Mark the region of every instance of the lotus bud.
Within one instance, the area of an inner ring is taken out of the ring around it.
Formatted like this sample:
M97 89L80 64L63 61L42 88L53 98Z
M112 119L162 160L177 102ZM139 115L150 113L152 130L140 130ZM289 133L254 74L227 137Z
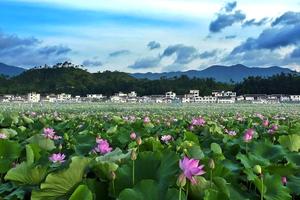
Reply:
M136 142L139 146L140 145L142 144L142 140L141 137L137 137Z
M130 134L130 138L133 140L137 139L135 138L137 137L135 132L133 132Z
M116 175L114 171L112 171L111 174L111 180L115 180L116 179Z
M183 152L186 154L188 154L188 152L186 148L182 150L184 151Z
M262 170L260 165L255 165L253 169L253 171L257 174L262 174Z
M186 178L184 174L182 174L178 177L177 182L177 186L180 187L184 187L186 184Z
M137 154L135 149L134 148L131 152L131 160L136 160L137 158Z
M282 178L281 176L281 178L282 183L285 187L287 183L287 177L283 176Z
M213 159L210 159L208 165L209 163L209 168L212 169L216 168L215 167L215 163Z
M63 147L62 148L62 144L59 145L59 150L61 151Z

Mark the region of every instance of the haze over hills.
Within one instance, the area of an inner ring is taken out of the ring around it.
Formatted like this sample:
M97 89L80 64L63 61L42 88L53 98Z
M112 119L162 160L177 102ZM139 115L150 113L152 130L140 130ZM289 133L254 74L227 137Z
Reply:
M199 78L213 78L218 81L225 82L230 82L231 80L235 82L239 82L246 78L250 76L254 76L269 77L277 74L284 73L293 73L295 72L289 69L276 66L266 68L254 67L248 67L241 64L236 64L238 65L226 66L218 65L214 65L203 70L190 70L181 72L181 71L174 72L152 73L151 72L145 73L133 73L132 76L139 78L146 78L152 80L156 80L162 77L171 78L176 76L179 77L185 75L192 79L194 77Z
M0 74L2 74L6 76L15 76L20 74L25 71L26 71L26 69L18 67L7 65L3 63L0 63Z

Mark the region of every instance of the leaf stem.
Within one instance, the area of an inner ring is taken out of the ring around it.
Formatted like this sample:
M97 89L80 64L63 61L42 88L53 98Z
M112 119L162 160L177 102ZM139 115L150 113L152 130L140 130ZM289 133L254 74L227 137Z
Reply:
M181 200L182 187L180 187L179 190L179 195L178 199Z
M134 187L135 181L135 162L136 161L132 160L132 183Z
M261 200L265 199L264 198L264 185L263 180L263 176L261 173Z
M112 182L113 194L115 197L115 180L112 180Z
M212 173L213 173L211 168L210 173L210 188L212 188Z
M187 182L186 187L186 200L188 200L189 188L189 182Z

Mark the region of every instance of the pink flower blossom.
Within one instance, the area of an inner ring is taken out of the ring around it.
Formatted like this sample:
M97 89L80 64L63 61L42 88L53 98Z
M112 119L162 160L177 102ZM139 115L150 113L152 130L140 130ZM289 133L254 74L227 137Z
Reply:
M133 140L137 139L135 138L137 137L135 132L132 132L130 135L130 139Z
M0 133L0 139L7 139L8 138L6 134L2 133Z
M227 132L229 134L227 135L234 136L238 133L235 132L237 131L231 130Z
M278 126L275 124L274 123L268 131L269 134L273 134L278 130Z
M206 122L204 118L200 117L198 118L193 118L191 124L194 126L204 126L204 125Z
M45 137L48 138L52 139L54 137L55 133L54 129L50 128L44 128L43 132Z
M285 186L287 183L287 178L288 177L284 176L282 177L281 178L282 184Z
M262 120L264 119L264 116L262 114L258 113L255 115Z
M100 154L104 154L108 153L112 151L112 149L109 145L108 141L104 139L97 139L97 145L94 149L94 151L100 153Z
M44 128L43 133L46 138L56 140L63 138L60 136L54 135L57 133L53 130L55 129L49 128Z
M162 137L161 135L161 140L166 143L167 143L172 140L173 140L173 137L170 135L163 135Z
M145 117L143 121L145 122L143 123L150 123L150 121L151 121L149 117Z
M185 156L182 160L179 161L179 165L181 169L183 172L184 176L190 180L192 184L196 184L197 182L194 176L199 176L204 174L205 173L204 169L203 171L204 165L199 165L199 160L193 159L189 159L189 158Z
M253 138L254 134L254 130L252 129L247 129L244 136L244 141L246 142L250 142Z
M52 154L49 158L49 160L53 162L54 163L61 163L65 162L64 158L65 160L65 155L60 153L54 154L56 153Z
M262 124L264 127L268 127L269 125L269 121L268 120L264 120L262 123Z
M274 124L271 126L271 130L272 128L275 132L276 131L278 130L278 125Z

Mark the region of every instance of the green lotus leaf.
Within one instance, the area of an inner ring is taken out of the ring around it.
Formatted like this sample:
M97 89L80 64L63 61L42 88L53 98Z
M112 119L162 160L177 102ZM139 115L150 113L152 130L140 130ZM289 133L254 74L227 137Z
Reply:
M127 188L123 190L120 194L118 199L121 200L155 200L159 199L170 200L178 200L179 194L178 190L174 189L167 190L162 196L159 191L158 183L153 180L146 179L141 181L132 189ZM183 193L182 194L181 199L185 199L185 197Z
M41 184L40 189L41 190L35 191L33 191L32 194L31 200L42 200L46 199L49 200L53 200L61 198L67 198L69 195L79 183L81 183L85 170L88 165L90 161L90 159L89 158L79 157L72 157L72 161L69 167L63 171L55 172L48 174L45 180L46 181Z
M85 185L79 185L76 189L72 194L70 198L68 199L71 200L93 200L93 195L89 188Z
M33 136L26 140L30 143L35 144L36 144L42 149L47 150L45 151L50 151L56 148L53 140L46 138L42 135L38 135L38 134Z
M281 145L287 148L291 151L293 151L298 152L300 148L300 135L296 134L291 134L293 135L288 135L280 136L278 140Z
M11 167L13 161L19 157L21 151L21 147L17 142L8 140L6 139L0 139L0 173L4 173L8 171Z
M41 165L35 166L34 166L25 162L21 162L23 163L19 164L14 168L10 169L7 173L5 177L5 180L13 181L23 185L38 185L45 177L47 173L47 167L39 166Z

